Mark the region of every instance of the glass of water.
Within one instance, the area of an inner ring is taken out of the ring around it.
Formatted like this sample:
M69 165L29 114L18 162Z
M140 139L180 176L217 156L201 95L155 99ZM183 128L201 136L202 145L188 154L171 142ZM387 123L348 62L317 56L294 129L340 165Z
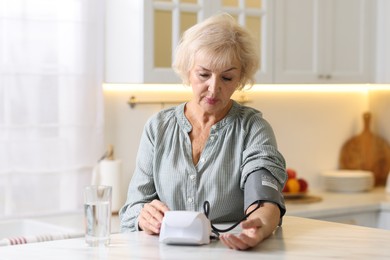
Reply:
M87 244L91 246L109 245L110 240L111 226L111 210L112 190L112 186L96 185L92 185L90 186L86 186L84 192L84 207L85 229L85 239Z

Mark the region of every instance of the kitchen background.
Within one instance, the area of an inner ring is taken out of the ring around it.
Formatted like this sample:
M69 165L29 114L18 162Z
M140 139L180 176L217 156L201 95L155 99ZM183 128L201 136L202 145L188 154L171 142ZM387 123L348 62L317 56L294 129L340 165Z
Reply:
M50 134L59 138L67 148L59 152L49 145L50 149L32 149L41 144L33 133L26 137L23 131L17 140L21 146L14 151L25 151L26 140L30 151L22 154L25 160L31 156L40 162L51 161L50 168L37 167L33 172L18 172L25 167L35 166L36 160L26 165L17 153L8 149L15 129L31 129L24 124L10 125L9 110L23 89L13 94L11 103L7 75L21 74L19 70L11 71L7 65L4 39L1 44L0 99L5 101L0 109L0 156L1 163L10 167L0 167L0 217L63 212L81 209L81 187L90 181L92 169L110 143L114 146L116 158L122 161L121 201L124 201L135 164L135 158L144 123L153 114L177 101L186 100L189 96L189 89L181 84L169 68L172 50L183 30L195 22L219 10L229 11L242 23L246 23L256 34L262 56L262 64L258 76L258 85L244 94L248 105L259 109L274 128L280 150L286 158L287 166L296 169L299 175L307 179L312 190L321 187L320 175L321 171L338 168L338 156L342 145L346 140L362 131L362 113L372 111L372 130L390 142L390 18L386 15L390 10L390 2L383 0L328 0L222 1L203 1L189 0L177 1L127 0L89 1L73 0L75 26L62 30L69 33L52 41L72 42L52 51L62 52L60 57L70 59L68 67L80 69L56 78L52 83L64 87L44 99L56 98L36 113L50 110L52 105L57 103L65 123L43 121L44 129L55 129ZM132 109L127 102L132 95L140 101L154 101L154 104L136 104ZM80 81L58 81L70 75L80 76ZM57 167L58 160L45 160L56 152L63 157ZM31 82L27 79L13 81L16 87L25 82L25 90ZM0 0L0 11L9 6L12 1ZM54 1L62 3L55 10L70 8L67 1ZM6 24L9 13L0 14L0 23ZM12 162L19 162L23 167L9 163L10 150L14 156ZM30 95L24 95L19 106L23 108ZM33 56L34 49L28 49L28 53L18 58ZM41 205L48 204L35 211L37 200L42 200ZM28 0L12 2L26 7ZM49 70L57 74L56 68L44 68L42 75ZM79 31L80 21L86 21L84 29ZM0 28L0 35L12 37ZM38 104L42 99L37 97L31 106ZM60 34L54 25L52 35ZM44 38L40 43L48 48ZM51 175L62 177L51 180ZM41 5L51 2L40 0ZM19 116L29 110L22 109ZM48 192L59 196L47 196ZM58 136L58 132L69 134ZM35 84L41 87L43 81ZM18 210L25 207L29 210Z
M299 175L308 180L311 189L321 188L321 172L338 168L338 158L341 147L345 141L363 130L363 123L362 114L366 111L371 111L373 115L371 130L390 141L390 123L388 119L390 112L390 91L386 85L374 90L367 90L375 86L355 85L336 85L328 86L309 85L311 89L298 86L285 86L282 91L275 91L276 86L270 86L265 90L257 90L247 95L252 101L247 104L260 110L273 127L275 132L280 150L285 157L288 167L296 169ZM130 96L141 91L127 90L113 90L107 87L105 91L105 133L106 143L115 145L116 151L116 156L123 161L123 176L122 189L126 191L128 183L135 165L135 159L139 141L142 131L143 125L150 116L169 104L164 106L160 104L151 105L139 104L132 108L127 103ZM174 95L168 92L160 95Z
M273 1L205 1L208 10L224 10L234 14L255 32L261 31L257 38L261 47L262 63L257 80L261 83L245 94L251 102L247 104L261 110L274 129L280 149L286 158L288 167L296 169L299 175L307 179L312 189L321 188L320 172L338 167L338 158L341 147L346 140L363 130L362 114L366 111L372 111L372 131L390 141L390 123L388 119L390 111L390 58L390 20L386 15L386 10L390 10L390 3L386 1L348 1L277 0ZM160 44L174 45L175 36L198 15L199 9L190 5L179 5L156 2L150 7L152 16L144 11L145 6L130 1L120 1L107 6L107 28L116 28L106 39L106 84L104 89L105 105L105 143L115 145L116 154L123 162L123 190L127 190L127 186L135 165L135 158L143 125L150 116L165 107L170 106L169 100L184 100L188 97L185 86L160 83L176 82L177 79L170 69L153 69L152 63L166 64L167 68L171 62L161 62ZM154 101L158 104L140 104L131 109L127 102L132 95L142 101ZM172 36L172 42L156 41L161 31ZM260 9L258 13L240 8L245 4ZM144 31L134 28L140 21L144 21ZM127 9L138 10L132 17L128 15ZM140 80L158 85L139 85ZM180 20L177 15L181 8L183 13ZM162 19L153 23L149 18ZM256 24L256 14L262 19ZM164 47L161 51L166 53L169 47ZM142 60L144 67L137 66ZM176 28L182 21L183 27ZM222 4L215 8L215 2ZM134 32L124 36L124 32ZM173 20L172 24L164 19ZM158 25L165 28L158 30Z

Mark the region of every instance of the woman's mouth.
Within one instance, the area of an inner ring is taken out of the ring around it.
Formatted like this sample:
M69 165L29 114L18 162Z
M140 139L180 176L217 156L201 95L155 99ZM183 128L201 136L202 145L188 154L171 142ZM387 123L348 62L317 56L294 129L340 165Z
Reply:
M217 99L215 98L206 97L205 99L206 103L210 104L211 105L215 105L213 104L217 103Z

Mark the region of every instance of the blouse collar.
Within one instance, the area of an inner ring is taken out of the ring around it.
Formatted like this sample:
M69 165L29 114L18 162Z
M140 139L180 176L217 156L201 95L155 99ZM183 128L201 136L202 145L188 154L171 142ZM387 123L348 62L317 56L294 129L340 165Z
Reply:
M219 130L221 129L227 125L231 124L237 117L239 114L240 108L242 107L240 104L233 100L233 104L226 116L211 127L215 130ZM184 111L186 103L182 103L176 107L175 112L176 118L177 118L180 125L183 129L184 131L188 133L192 130L192 126L189 121L186 117Z

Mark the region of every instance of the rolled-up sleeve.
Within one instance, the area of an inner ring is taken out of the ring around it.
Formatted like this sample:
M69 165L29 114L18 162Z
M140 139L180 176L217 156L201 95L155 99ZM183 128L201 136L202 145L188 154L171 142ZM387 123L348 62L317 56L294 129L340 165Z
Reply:
M245 210L252 204L258 200L272 202L278 205L281 212L281 217L285 214L286 210L282 190L287 179L285 159L278 150L275 136L273 130L267 121L259 113L252 116L243 127L246 129L245 148L242 156L241 175L242 173L240 186L244 191L244 200Z
M264 168L283 186L287 178L286 172L285 170L286 166L284 158L277 148L276 138L272 129L268 122L259 114L252 116L245 127L246 131L245 149L243 150L241 169L242 177L240 186L243 190L245 181L250 173Z

